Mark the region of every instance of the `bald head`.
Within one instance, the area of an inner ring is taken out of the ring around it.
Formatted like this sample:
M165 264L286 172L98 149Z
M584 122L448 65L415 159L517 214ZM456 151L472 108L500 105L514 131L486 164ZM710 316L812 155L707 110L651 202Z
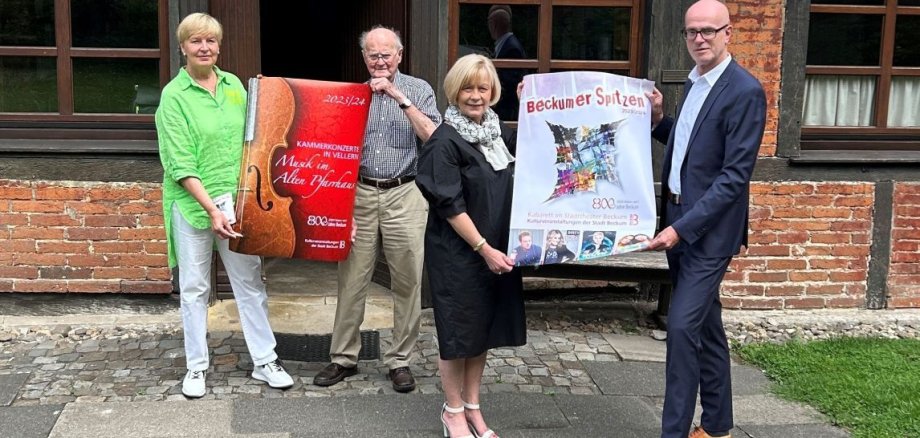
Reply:
M493 39L497 39L506 33L511 31L511 11L510 6L504 5L495 5L490 8L487 19L490 32Z
M696 18L706 17L725 23L730 23L730 15L727 7L722 1L716 0L700 0L695 3L687 10L685 18L688 19L692 16Z
M688 50L696 64L698 73L702 75L707 73L729 57L729 53L727 49L732 33L732 27L730 23L730 14L725 4L716 0L700 0L693 4L687 11L685 17L685 29L692 38L686 41Z

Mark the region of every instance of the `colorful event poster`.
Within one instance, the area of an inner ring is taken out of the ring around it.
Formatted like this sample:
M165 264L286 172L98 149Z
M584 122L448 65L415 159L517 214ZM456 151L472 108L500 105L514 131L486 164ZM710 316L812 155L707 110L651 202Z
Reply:
M651 107L645 93L654 89L651 81L597 72L563 72L525 76L520 104L514 190L508 253L520 265L563 263L602 257L639 250L647 246L656 226L656 207L651 159Z
M331 261L344 260L350 250L352 218L359 163L370 103L370 89L367 85L272 77L262 77L249 80L249 103L243 161L240 172L240 184L237 200L237 223L234 228L242 237L231 240L231 249L240 253Z

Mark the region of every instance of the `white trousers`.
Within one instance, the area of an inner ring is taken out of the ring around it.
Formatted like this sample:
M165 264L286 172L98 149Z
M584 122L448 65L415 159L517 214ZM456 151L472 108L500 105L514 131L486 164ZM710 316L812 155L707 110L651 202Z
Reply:
M276 341L268 320L267 294L261 278L261 260L258 256L238 254L229 250L229 240L217 238L211 230L194 228L183 218L175 204L172 208L172 228L178 263L181 310L184 332L184 342L188 371L206 371L209 366L209 352L207 340L207 317L209 296L211 291L211 277L212 255L215 243L229 278L238 310L245 340L254 365L263 365L278 359L275 351Z

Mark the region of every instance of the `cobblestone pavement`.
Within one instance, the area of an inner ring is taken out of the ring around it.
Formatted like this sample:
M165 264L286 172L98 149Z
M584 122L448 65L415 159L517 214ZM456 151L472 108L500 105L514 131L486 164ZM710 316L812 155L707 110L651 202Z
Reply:
M109 402L181 400L180 381L186 372L181 325L176 316L163 316L160 322L146 321L142 324L102 325L89 324L0 327L0 375L29 373L26 381L9 404L16 406L78 402ZM603 333L625 333L621 321L583 324L571 324L557 320L552 325L532 321L525 347L490 349L483 379L483 393L514 392L552 394L597 395L603 394L584 367L586 362L615 362L623 359ZM334 386L324 388L312 384L313 376L327 363L287 361L285 365L295 380L295 387L284 391L274 389L250 378L252 364L241 332L210 332L211 365L207 378L208 393L204 398L217 400L263 398L327 397L348 395L395 394L386 376L387 368L380 360L359 362L359 373ZM864 311L807 315L808 325L797 320L806 317L795 313L747 315L739 312L726 315L726 326L730 339L736 342L753 337L761 341L786 339L812 333L833 333L840 336L916 337L920 327L920 312L874 313ZM417 380L419 394L436 394L441 392L437 371L438 349L431 315L426 312L411 369ZM380 351L388 349L391 335L389 330L380 330ZM627 360L660 360L655 359L627 357ZM650 330L638 327L644 333Z
M79 402L111 402L181 400L180 381L186 372L181 325L174 323L141 326L87 327L54 326L39 328L18 328L10 339L0 342L0 374L31 373L10 405L17 406ZM493 349L489 354L483 380L483 393L517 392L555 394L597 395L601 393L583 366L582 361L620 361L614 349L600 333L529 330L527 346ZM363 361L359 363L359 373L334 386L324 388L312 385L312 378L326 363L285 362L287 369L295 379L295 386L287 391L276 390L250 378L252 364L241 333L213 332L209 336L212 366L207 376L208 392L204 399L236 399L290 397L320 397L395 393L386 377L386 366L380 361ZM418 392L425 394L441 393L440 384L436 374L438 354L433 325L423 325L412 370L418 382ZM381 330L381 351L385 351L390 341L389 330Z

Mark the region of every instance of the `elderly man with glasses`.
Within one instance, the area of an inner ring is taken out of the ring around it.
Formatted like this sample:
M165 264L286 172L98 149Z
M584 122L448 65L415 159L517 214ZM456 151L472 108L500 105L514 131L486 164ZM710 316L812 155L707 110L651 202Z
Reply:
M416 175L418 150L441 121L432 87L423 80L401 73L398 69L404 48L395 30L378 26L360 35L360 47L371 78L368 83L374 93L372 99L360 166L354 213L354 242L348 258L338 264L338 299L330 351L331 363L315 376L314 384L321 386L333 385L357 373L357 359L361 346L359 330L364 318L365 300L379 249L383 249L391 274L391 287L394 298L394 324L392 345L384 354L384 362L389 368L389 377L396 392L409 392L415 388L415 381L409 369L410 355L418 337L424 236L429 206L414 181Z

